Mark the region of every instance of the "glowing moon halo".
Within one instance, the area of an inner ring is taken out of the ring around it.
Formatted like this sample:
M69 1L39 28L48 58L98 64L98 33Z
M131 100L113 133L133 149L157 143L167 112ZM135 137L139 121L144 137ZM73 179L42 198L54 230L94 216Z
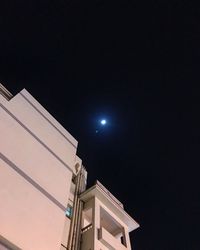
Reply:
M104 119L103 119L100 121L101 125L104 125L102 126L106 125L107 121Z

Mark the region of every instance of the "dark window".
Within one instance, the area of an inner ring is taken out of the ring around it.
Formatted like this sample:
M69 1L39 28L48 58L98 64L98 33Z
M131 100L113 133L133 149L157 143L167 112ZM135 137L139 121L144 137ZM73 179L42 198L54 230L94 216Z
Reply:
M121 245L122 243L125 247L126 246L124 236L121 236Z
M72 183L76 184L76 176L77 175L73 174L72 179Z

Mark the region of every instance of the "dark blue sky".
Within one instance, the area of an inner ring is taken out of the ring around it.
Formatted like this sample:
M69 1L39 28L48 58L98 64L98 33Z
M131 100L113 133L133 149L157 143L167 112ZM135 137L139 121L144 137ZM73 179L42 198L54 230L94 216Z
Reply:
M131 235L135 250L200 250L199 227L200 222L199 175L200 124L199 115L200 102L199 71L199 11L193 4L182 1L124 1L30 1L11 2L7 0L0 3L0 80L13 94L25 87L79 142L78 152L88 170L89 186L98 178L124 205L126 209L140 224L141 228ZM109 125L96 134L98 120L103 115L109 119Z

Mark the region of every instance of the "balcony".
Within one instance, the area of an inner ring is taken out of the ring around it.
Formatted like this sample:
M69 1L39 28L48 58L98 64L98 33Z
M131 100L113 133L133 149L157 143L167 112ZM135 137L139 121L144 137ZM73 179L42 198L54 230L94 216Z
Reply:
M88 202L94 197L95 197L103 204L114 214L125 224L127 225L128 229L128 231L130 231L134 230L139 227L138 223L129 215L126 212L123 207L123 204L115 197L98 181L97 180L96 184L82 193L80 194L80 198L83 202L87 203Z
M126 246L125 246L121 243L120 239L116 238L104 228L102 227L101 227L98 232L98 240L103 244L109 249L114 250L127 250Z

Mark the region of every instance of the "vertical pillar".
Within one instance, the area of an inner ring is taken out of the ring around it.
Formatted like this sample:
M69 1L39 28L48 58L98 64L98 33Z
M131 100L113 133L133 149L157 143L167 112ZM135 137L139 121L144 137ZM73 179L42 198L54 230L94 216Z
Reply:
M100 206L98 201L95 197L93 200L92 220L93 228L93 239L94 245L93 243L94 249L92 250L96 250L97 248L98 231L98 230L100 227Z
M126 227L124 228L123 226L123 233L125 241L126 246L128 250L131 250L131 246L130 241L128 229Z

